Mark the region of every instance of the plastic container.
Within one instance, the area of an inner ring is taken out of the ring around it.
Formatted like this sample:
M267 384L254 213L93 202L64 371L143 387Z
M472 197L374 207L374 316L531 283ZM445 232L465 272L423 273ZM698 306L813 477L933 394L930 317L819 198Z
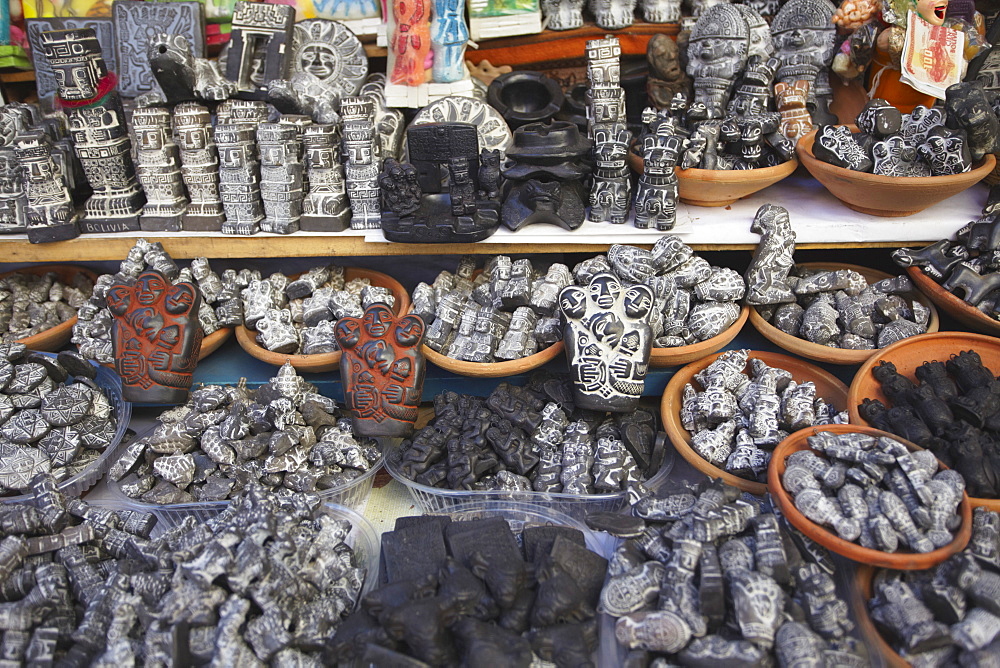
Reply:
M109 470L118 457L123 439L131 419L132 405L123 398L121 381L119 376L109 369L91 362L96 370L96 382L104 391L111 404L116 423L116 431L108 447L100 454L98 458L82 471L58 483L59 490L69 497L78 497L93 487ZM7 503L23 502L30 498L30 494L0 497L0 502ZM56 354L42 353L54 358Z
M111 498L99 501L103 505L117 509L125 509L151 513L157 517L158 523L170 527L176 526L187 516L193 516L200 522L212 517L228 505L228 501L202 502L163 505L146 503L129 497L122 491L118 482L108 479L107 485ZM333 488L315 492L324 503L331 503L358 510L362 509L373 487L375 475L384 463L383 453L370 469L347 483ZM138 437L144 437L157 427L155 425Z
M582 521L587 513L598 511L618 511L627 504L627 491L602 494L580 495L561 493L485 491L473 490L454 490L423 485L407 478L401 471L401 448L389 446L385 449L384 456L385 467L392 477L406 487L417 505L425 513L452 513L456 507L470 503L516 503L532 505ZM648 479L644 484L657 486L667 479L674 463L670 450L666 448L667 452L659 471Z

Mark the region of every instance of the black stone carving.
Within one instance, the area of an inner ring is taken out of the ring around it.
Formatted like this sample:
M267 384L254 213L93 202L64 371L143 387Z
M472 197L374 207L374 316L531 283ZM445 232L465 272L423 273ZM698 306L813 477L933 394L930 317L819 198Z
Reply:
M54 162L48 137L40 130L19 134L14 143L14 149L24 175L24 188L26 199L27 237L32 244L76 238L80 233L77 215L70 195L62 180L60 170Z
M561 88L556 81L539 72L525 71L515 71L502 74L491 82L487 92L487 99L490 105L500 112L512 130L528 123L539 122L549 122L562 107L564 96Z
M30 18L25 21L26 31L35 72L37 93L40 101L50 107L59 88L53 71L44 55L41 39L41 34L46 31L87 28L94 30L104 56L108 69L114 72L119 72L113 21L109 18L87 17L50 17L46 18Z
M171 34L160 34L149 40L148 57L151 70L162 92L165 102L171 105L191 101L216 102L227 99L236 92L236 83L224 78L219 69L217 61L199 57L192 53L192 47L185 35Z

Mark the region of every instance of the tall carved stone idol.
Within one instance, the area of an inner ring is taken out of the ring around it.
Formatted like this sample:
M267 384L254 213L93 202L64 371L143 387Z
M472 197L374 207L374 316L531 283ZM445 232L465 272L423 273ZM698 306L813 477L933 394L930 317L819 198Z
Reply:
M281 234L289 234L298 230L303 201L303 166L299 160L300 143L295 125L280 123L263 123L257 127L258 150L261 164L261 194L266 218L261 224L262 231Z
M343 147L346 160L346 172L347 190L352 210L351 229L379 229L381 225L381 217L378 179L380 168L374 150L373 101L368 97L350 96L342 100L341 109L343 116Z
M288 79L290 64L288 56L292 43L295 8L289 5L239 1L235 5L232 24L231 43L227 61L226 78L237 83L238 91L237 96L241 98L262 100L266 99L268 82L277 79Z
M221 230L224 234L251 235L259 232L259 223L264 217L264 213L259 184L259 171L254 140L255 135L253 126L246 124L222 124L215 127L214 134L219 153L219 187L226 218Z
M139 229L138 213L145 202L145 197L137 181L121 100L115 90L116 76L106 67L98 41L92 28L46 32L42 34L43 49L58 82L58 98L68 117L76 151L94 193L86 203L84 216L81 223L84 232L134 231Z
M0 234L20 233L25 232L27 223L27 200L23 176L20 163L14 148L10 146L0 147Z
M411 434L421 399L425 370L425 360L419 349L425 334L425 322L417 315L407 315L397 318L385 304L376 303L368 307L361 318L349 317L341 318L336 324L336 338L343 352L341 359L341 376L345 385L345 396L356 434L373 437L402 437Z
M609 123L624 122L626 113L625 106L625 93L620 84L620 65L621 47L617 37L607 37L588 41L586 46L587 66L587 75L589 84L588 99L588 135L592 138L594 125L600 123Z
M47 137L40 129L19 134L15 139L14 146L24 174L27 200L27 236L30 243L39 243L76 238L80 233L76 211L59 169L53 160L51 146Z
M730 95L738 76L745 68L749 54L750 34L748 25L742 14L732 5L724 3L712 6L699 17L692 31L688 48L688 60L687 71L694 81L694 103L704 103L708 119L722 118L725 114Z
M178 147L172 140L170 111L160 107L138 108L133 114L132 123L135 134L137 168L139 179L147 195L147 202L140 217L140 228L150 231L180 231L181 222L187 203L181 171Z
M115 318L112 334L116 372L121 376L124 400L150 403L177 404L186 401L192 382L203 335L197 316L201 302L200 292L192 282L182 281L172 285L160 272L148 270L135 277L117 281L108 290L107 305Z
M341 161L341 138L339 125L330 124L315 124L306 127L303 134L304 158L308 179L309 191L304 201L300 227L304 231L341 231L347 228L351 215L348 203L344 170Z
M212 133L210 113L207 108L195 103L183 103L173 108L174 140L179 148L181 163L181 174L190 198L190 203L184 215L182 226L185 230L220 231L224 217L219 192L219 162L217 149Z

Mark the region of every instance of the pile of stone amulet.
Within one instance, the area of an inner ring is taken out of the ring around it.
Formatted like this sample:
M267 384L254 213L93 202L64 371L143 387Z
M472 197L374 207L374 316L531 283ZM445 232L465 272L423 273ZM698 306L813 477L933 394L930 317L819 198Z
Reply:
M833 576L835 564L826 550L787 526L757 500L744 500L737 488L716 481L662 495L646 494L632 506L634 526L615 533L625 539L609 561L608 578L601 594L600 610L616 618L615 638L629 653L623 665L649 665L655 659L687 666L833 665L859 668L869 665L864 644L856 639L846 603L836 594Z
M27 273L14 273L0 279L0 343L9 343L35 335L64 323L77 315L77 310L87 302L94 288L90 279L80 271L69 284L63 283L53 271L42 275Z
M33 481L30 501L0 507L0 579L3 583L4 658L13 665L121 666L140 665L319 665L336 661L326 654L326 643L342 618L352 612L367 574L345 539L352 529L347 521L324 513L316 495L269 496L256 486L218 515L200 524L188 516L180 525L150 537L157 520L153 515L135 511L113 511L62 496L51 477L39 476Z
M81 355L104 364L114 363L111 333L114 317L107 307L106 294L114 282L134 280L146 270L156 270L172 283L184 281L191 282L197 287L202 299L197 317L205 337L223 327L242 325L242 310L238 292L249 283L255 272L245 269L240 271L226 270L221 277L212 270L206 258L194 258L189 268L180 269L158 241L151 243L144 239L138 239L121 264L118 274L106 274L99 277L89 301L78 309L78 321L73 330L72 342L76 344Z
M985 666L994 663L1000 651L1000 601L995 594L1000 588L1000 515L979 506L973 510L972 536L965 550L932 569L909 571L880 570L874 574L873 597L868 603L871 616L877 628L904 660L915 666Z
M79 473L91 465L112 442L117 431L118 417L106 392L95 381L97 369L75 353L65 352L56 357L27 351L21 343L0 344L0 488L4 493L23 492L36 474L45 473L60 481Z
M299 377L287 362L270 382L252 391L242 382L235 386L206 386L193 391L187 404L161 413L158 425L143 437L130 444L108 474L127 496L158 505L234 499L248 485L257 484L269 489L320 493L346 484L374 466L382 456L373 440L353 437L350 419L341 416L334 401L317 393L316 388Z
M609 414L575 408L567 377L536 373L524 388L501 383L487 399L445 392L434 398L435 416L432 422L402 443L399 456L401 474L423 485L452 489L550 492L581 495L615 493L656 472L662 441L657 439L655 415L641 408L629 414Z
M257 332L257 341L270 351L286 354L317 354L334 352L340 350L335 337L336 320L345 317L361 317L367 307L375 303L383 303L392 308L396 299L389 289L372 285L368 278L356 278L345 282L344 268L336 265L322 265L309 270L294 280L281 273L254 280L242 291L243 314L246 327Z
M394 530L381 536L387 584L363 597L361 608L341 624L332 642L332 650L342 662L363 658L363 665L390 666L531 666L540 660L559 666L590 666L598 643L596 608L607 565L604 558L587 549L583 533L576 528L554 525L525 526L516 537L504 516L454 520L446 516L423 516L398 518Z
M811 381L796 383L789 371L768 365L760 359L750 357L750 350L728 350L693 377L697 384L688 383L684 386L679 416L682 427L691 434L691 446L704 460L744 479L764 481L772 450L790 433L809 426L848 422L846 411L840 413L817 394L815 384Z
M797 298L795 302L757 307L759 314L781 331L817 344L837 348L859 350L883 348L904 338L926 333L930 315L929 309L916 299L903 297L915 290L908 277L902 276L881 280L870 285L861 273L851 269L819 270L796 266L785 282Z
M855 432L837 434L821 431L807 438L810 450L797 451L787 457L781 485L793 498L795 507L811 521L833 530L841 539L857 543L866 548L894 553L903 546L913 552L926 553L949 544L962 521L956 510L962 499L965 483L961 475L950 469L940 469L938 461L932 452L924 450L910 452L901 442L885 436L877 437Z

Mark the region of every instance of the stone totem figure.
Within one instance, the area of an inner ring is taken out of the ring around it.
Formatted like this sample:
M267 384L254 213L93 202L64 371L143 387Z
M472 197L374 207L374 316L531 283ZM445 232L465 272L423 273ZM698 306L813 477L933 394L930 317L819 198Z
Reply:
M52 157L51 145L47 136L40 129L18 135L14 143L15 154L20 162L27 202L27 236L30 243L39 243L65 240L79 236L78 218L69 192L65 185L59 170Z
M283 234L289 234L298 231L303 202L303 166L299 159L301 145L295 125L281 123L264 123L257 126L257 137L261 176L260 185L265 217L261 225L261 231Z
M180 167L180 158L177 145L172 140L170 111L161 107L145 107L134 110L132 121L135 137L137 173L146 194L147 202L140 217L140 229L151 231L179 231L187 203Z
M827 110L833 95L829 80L829 66L833 59L836 35L832 17L837 8L828 0L790 0L780 8L772 23L771 30L776 55L780 62L775 81L791 85L801 81L808 81L809 89L807 107L814 124L836 124L838 119Z
M588 41L586 46L587 64L587 75L589 84L588 99L588 136L593 139L593 126L599 123L608 123L625 122L625 93L620 84L620 61L621 49L619 41L616 37L607 37L602 39Z
M68 117L77 155L82 164L93 194L86 203L82 226L85 232L135 231L139 229L138 213L145 202L145 196L137 181L122 103L115 89L116 77L106 66L95 32L90 28L44 32L41 37L44 52L58 83L58 99Z
M296 8L288 5L241 1L235 3L232 23L231 44L227 61L226 78L237 83L238 96L245 99L264 100L267 95L267 83L276 79L287 79L290 66L288 55L291 49Z
M25 232L27 224L27 218L26 214L27 200L23 175L19 159L13 146L0 147L0 234L20 233Z
M591 209L587 219L594 222L609 222L613 224L623 224L627 217L630 203L631 183L626 159L631 136L624 123L602 123L594 126L594 152L595 168L590 196Z
M562 290L559 301L565 323L564 338L568 365L573 384L575 402L578 407L601 411L626 412L634 410L643 392L652 340L648 317L653 306L653 291L645 285L624 286L611 273L599 273L591 279L588 289L572 285Z
M433 53L432 78L435 83L448 83L462 80L465 76L464 54L469 36L464 16L465 3L461 0L434 0L431 27L431 42Z
M224 234L251 235L259 232L259 223L264 217L263 205L260 194L259 181L259 170L254 143L254 128L247 124L224 124L215 126L214 136L219 154L219 190L226 218L221 230Z
M125 401L176 404L185 402L191 386L203 335L197 316L202 300L197 288L192 282L182 281L172 285L160 272L149 270L132 279L118 280L108 289L107 306L115 318L112 334L116 371L121 376Z
M347 228L351 215L348 203L344 170L341 161L341 139L339 126L332 124L313 124L305 128L302 139L309 186L309 191L304 201L300 227L303 231L341 231Z
M378 180L380 167L374 153L373 101L369 97L351 96L343 98L341 107L343 118L343 149L346 159L346 174L347 190L352 210L351 225L352 229L379 229L381 225L380 201Z
M206 107L193 102L178 104L173 110L174 140L178 147L181 161L181 174L191 200L183 218L182 226L184 230L220 231L224 219L219 190L219 161L217 148L212 133L210 113Z
M426 327L420 316L410 314L397 318L385 304L374 304L368 307L361 318L351 317L341 318L336 325L336 337L342 351L341 368L347 406L350 411L355 434L372 437L403 437L411 434L421 399L425 372L425 361L420 349Z
M684 141L679 135L648 135L643 141L644 170L637 187L634 206L635 210L634 226L646 230L653 224L657 230L664 231L672 229L676 222L676 208L679 191L678 181L674 169L684 151Z
M749 46L749 26L741 13L732 5L725 3L712 6L701 14L692 30L688 51L687 73L694 79L694 103L705 104L708 119L716 119L724 116L729 98L737 78L746 66Z

